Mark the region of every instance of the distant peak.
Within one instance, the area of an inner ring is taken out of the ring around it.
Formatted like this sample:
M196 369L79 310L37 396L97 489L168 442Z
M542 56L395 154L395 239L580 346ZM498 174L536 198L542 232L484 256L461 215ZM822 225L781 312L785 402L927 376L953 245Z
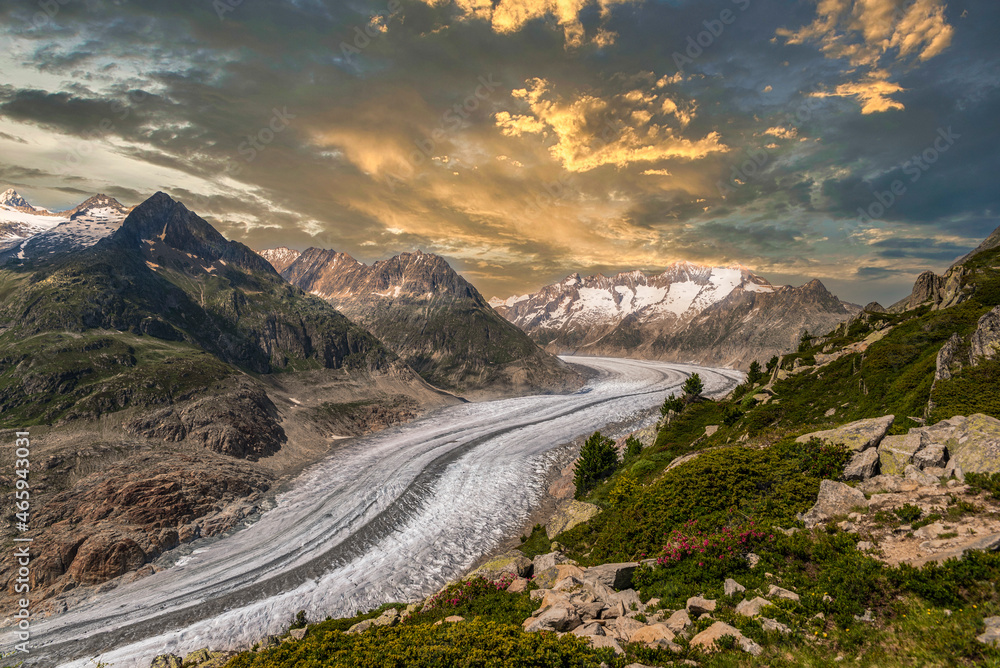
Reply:
M33 209L33 207L14 189L9 189L0 194L0 205L18 208Z

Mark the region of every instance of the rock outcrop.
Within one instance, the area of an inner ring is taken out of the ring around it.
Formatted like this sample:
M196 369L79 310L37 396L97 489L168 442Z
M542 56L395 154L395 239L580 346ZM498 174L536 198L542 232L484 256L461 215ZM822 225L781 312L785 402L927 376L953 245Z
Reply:
M800 436L795 441L799 443L806 443L813 438L817 438L827 443L846 445L848 449L856 452L865 450L879 445L888 432L894 421L894 416L890 416L856 421L833 429L810 433Z
M846 516L858 507L867 507L867 500L862 492L846 484L830 480L822 480L817 502L810 510L800 516L806 527L810 528L835 517L842 515Z

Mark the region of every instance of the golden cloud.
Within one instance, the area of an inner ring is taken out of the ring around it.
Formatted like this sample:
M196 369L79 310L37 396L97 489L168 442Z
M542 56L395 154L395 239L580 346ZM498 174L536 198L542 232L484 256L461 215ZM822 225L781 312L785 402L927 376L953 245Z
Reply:
M496 32L506 34L519 31L530 21L550 17L554 17L564 32L567 46L578 47L584 44L586 40L585 30L579 17L585 7L596 4L600 7L602 16L607 16L614 5L630 3L637 0L501 0L494 6L493 0L421 0L426 4L432 6L443 6L454 5L460 12L463 20L488 20ZM591 40L600 48L614 43L617 34L600 29Z
M832 93L819 93L814 96L854 96L862 103L862 113L868 114L903 108L901 103L891 98L893 94L904 91L901 87L888 81L888 67L915 58L920 63L941 54L951 43L955 29L947 22L944 12L946 6L942 0L818 0L815 21L797 30L780 29L776 32L790 44L817 43L824 56L833 59L845 59L863 75L859 82L841 85Z
M694 101L676 101L661 90L646 91L635 89L605 98L586 93L568 101L552 93L549 82L537 78L528 81L525 88L513 91L512 95L528 107L527 113L519 114L500 112L495 115L495 123L507 137L538 135L553 142L549 148L550 154L569 172L585 172L604 165L623 167L636 162L651 162L675 158L695 160L713 153L729 151L718 132L712 132L700 139L692 140L679 135L678 129L683 129L695 115L697 106ZM672 127L666 123L672 118L678 127Z

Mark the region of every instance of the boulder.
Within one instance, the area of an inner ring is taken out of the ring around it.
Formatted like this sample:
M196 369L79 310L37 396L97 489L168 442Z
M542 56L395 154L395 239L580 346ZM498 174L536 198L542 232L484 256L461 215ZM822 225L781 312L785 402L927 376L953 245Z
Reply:
M572 631L572 634L579 637L590 636L605 636L604 625L595 622L591 622L578 627Z
M761 621L762 628L766 631L776 632L784 634L790 633L791 629L787 626L773 619L767 618L762 618Z
M878 449L880 460L880 467L882 475L903 475L906 466L912 463L914 455L922 448L921 436L912 432L907 435L886 437Z
M991 360L1000 357L1000 305L980 318L976 332L972 336L970 342L970 356L972 364L977 364L983 359Z
M292 638L296 640L302 640L307 632L307 629L303 627L304 628L291 629L289 633ZM185 662L190 662L186 657Z
M981 414L976 414L964 419L955 431L953 436L946 441L945 445L951 457L964 473L991 473L1000 472L1000 420Z
M633 634L645 627L645 624L634 619L626 617L619 617L607 626L606 630L611 632L617 639L624 643L630 642Z
M631 636L629 642L640 643L654 649L660 648L669 649L672 651L679 651L681 648L674 643L675 634L664 624L660 623L642 627L634 632Z
M869 479L876 475L879 470L880 457L879 450L875 448L870 448L859 452L855 453L849 462L845 467L843 476L845 480L860 481Z
M687 600L686 608L689 613L698 616L704 614L709 614L715 611L716 607L716 601L700 597L692 597Z
M667 627L676 634L693 625L693 623L686 609L682 609L672 613L665 623Z
M736 614L747 617L756 617L760 615L763 608L772 604L771 602L761 597L756 597L751 600L744 600L737 605L735 610Z
M488 580L497 581L507 576L526 577L532 575L533 561L528 560L520 551L512 550L507 553L490 560L469 574L466 579L477 577L482 577Z
M895 493L901 491L905 480L900 475L892 475L880 474L860 484L856 487L866 494L873 494L883 492Z
M182 668L183 662L181 657L171 654L166 654L164 655L160 655L154 658L151 663L150 668Z
M801 597L796 593L791 591L777 586L778 585L771 585L768 592L768 596L776 597L798 602Z
M710 627L699 633L691 639L690 645L708 651L713 651L717 641L724 637L732 637L736 639L737 646L744 651L758 657L762 652L762 648L745 636L735 628L722 622L715 622Z
M534 581L537 586L542 589L547 589L551 588L559 581L567 577L575 577L578 579L582 579L584 572L579 567L568 564L560 564L547 569L535 575Z
M552 606L537 617L531 617L526 620L523 625L524 630L528 632L551 631L568 632L582 625L582 621L575 608L569 605Z
M639 564L635 562L604 564L586 569L583 580L587 582L597 582L607 587L618 590L629 589L632 585L632 577Z
M929 443L916 452L912 460L914 465L921 469L936 468L941 468L945 466L948 460L948 454L947 449L944 443Z
M523 593L527 591L530 582L527 578L517 577L511 582L506 591L510 593Z
M914 465L909 464L904 471L904 479L913 481L923 486L929 486L939 484L939 478L924 472Z
M645 610L637 591L630 589L619 592L613 592L610 596L608 602L610 604L621 602L626 613L633 611L643 612Z
M607 648L611 649L616 655L620 656L624 654L624 651L619 643L614 638L606 636L589 636L588 639L591 645L595 649L602 649Z
M533 560L533 570L536 574L555 566L566 562L568 560L563 553L558 551L554 551L547 554L535 556Z
M561 505L546 526L546 534L550 541L559 534L591 519L600 512L600 508L595 505L574 500L568 500Z
M183 664L194 665L198 665L210 660L213 658L212 653L206 648L196 650L186 655L183 660Z
M843 483L830 480L822 480L816 504L808 511L800 516L807 528L811 528L835 516L849 514L856 506L867 507L868 503L862 492Z
M985 632L976 638L979 642L997 647L1000 647L1000 617L994 617L984 618Z
M724 592L725 596L733 596L738 593L745 592L746 588L731 578L727 578L724 582Z
M860 451L879 445L894 422L894 416L889 415L879 418L866 419L846 424L834 429L815 432L798 437L795 442L805 443L815 437L827 443L834 443L846 445L851 451Z

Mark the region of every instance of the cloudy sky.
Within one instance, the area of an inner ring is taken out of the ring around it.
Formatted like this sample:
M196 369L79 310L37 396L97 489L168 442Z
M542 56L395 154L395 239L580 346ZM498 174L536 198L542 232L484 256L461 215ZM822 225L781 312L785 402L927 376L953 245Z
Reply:
M489 297L530 291L575 271L657 270L677 260L749 266L776 283L799 284L817 276L846 300L891 302L904 295L920 270L942 270L1000 224L1000 43L1000 4L991 0L527 0L5 0L0 7L0 188L14 187L38 206L65 209L96 192L110 193L129 205L163 189L217 225L227 236L255 247L333 247L367 262L417 248L443 255Z

